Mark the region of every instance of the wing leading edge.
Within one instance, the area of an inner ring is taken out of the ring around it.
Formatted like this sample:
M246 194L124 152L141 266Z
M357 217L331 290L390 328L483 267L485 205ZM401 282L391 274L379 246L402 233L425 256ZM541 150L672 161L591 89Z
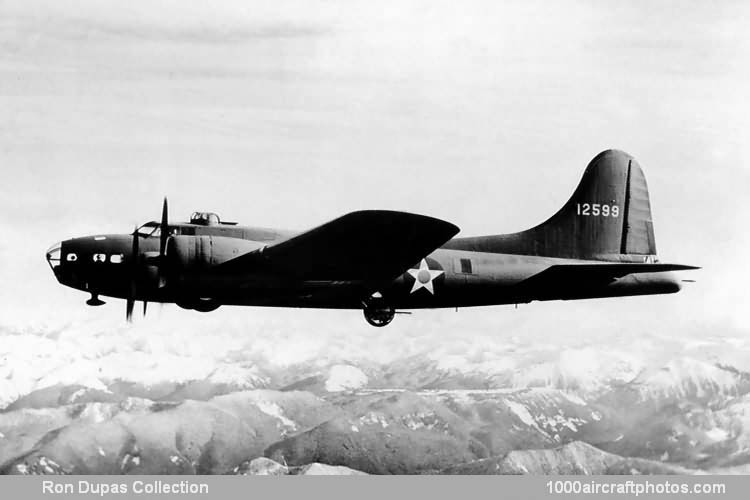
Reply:
M451 223L431 217L403 212L379 210L368 210L350 213L284 241L235 258L219 266L221 270L228 272L264 272L285 275L299 281L342 281L366 283L386 282L394 278L457 234L460 229Z

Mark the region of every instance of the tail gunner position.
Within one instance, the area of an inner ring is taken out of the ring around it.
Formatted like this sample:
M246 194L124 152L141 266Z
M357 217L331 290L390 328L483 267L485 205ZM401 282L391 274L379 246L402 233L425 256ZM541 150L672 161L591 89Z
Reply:
M409 213L375 210L353 212L305 232L240 226L232 222L223 222L214 213L194 213L187 223L169 223L166 198L160 222L148 222L130 234L98 235L75 238L54 245L45 255L59 283L90 293L87 305L103 305L100 295L126 299L126 318L131 319L135 301L143 301L144 313L148 302L172 302L184 308L205 312L227 305L362 309L366 320L375 327L390 324L397 310L526 303L535 300L565 300L670 293L680 291L681 283L670 271L697 269L691 266L658 262L647 184L640 166L628 153L609 149L593 158L571 198L552 218L526 231L511 234L457 238L458 226L438 219Z

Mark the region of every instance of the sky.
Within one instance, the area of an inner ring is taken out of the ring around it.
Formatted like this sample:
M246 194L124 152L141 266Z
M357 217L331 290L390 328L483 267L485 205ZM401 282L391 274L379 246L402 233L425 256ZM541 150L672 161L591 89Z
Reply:
M58 285L44 260L44 251L56 241L79 235L131 231L135 224L159 218L162 196L169 196L172 220L185 220L193 210L209 210L247 225L306 229L353 210L375 208L411 211L445 219L460 226L462 236L516 232L543 221L567 201L589 160L606 148L621 148L638 158L649 183L657 246L662 261L698 265L704 269L682 277L697 280L677 295L494 307L459 311L420 311L389 326L396 335L417 328L434 332L434 341L456 330L504 338L514 336L579 338L661 331L694 335L750 335L744 306L750 302L747 230L750 144L750 105L745 95L750 79L750 6L746 2L652 1L464 1L214 1L210 2L79 0L65 2L0 0L0 200L0 325L17 329L91 323L120 330L124 316L124 301L114 299L96 310L83 305L87 295ZM318 334L378 337L357 311L309 311L225 307L204 317L167 305L131 328L254 329L282 339L289 332L311 327Z

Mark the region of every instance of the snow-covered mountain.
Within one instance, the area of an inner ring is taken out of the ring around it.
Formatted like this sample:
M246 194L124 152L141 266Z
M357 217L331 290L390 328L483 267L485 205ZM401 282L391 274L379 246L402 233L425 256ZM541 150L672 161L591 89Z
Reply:
M45 464L55 463L66 473L224 473L244 460L261 456L267 446L291 433L303 431L329 419L336 413L332 405L309 393L268 391L258 390L217 396L208 401L187 400L182 402L164 403L132 398L116 403L90 402L70 405L52 410L19 410L0 414L0 427L3 431L1 468L11 473L44 469ZM41 423L39 415L47 415L51 418ZM31 432L35 432L36 439L24 438Z
M685 357L681 357L672 360L662 366L643 370L631 383L640 393L643 400L668 398L703 400L710 404L719 402L724 398L737 396L750 390L750 374L744 374L733 368Z
M690 474L696 472L677 466L636 458L626 458L611 454L579 441L574 441L565 445L550 449L535 449L511 451L505 456L479 460L450 467L439 472L446 474L508 474L561 475L582 474L586 475L619 474Z
M463 335L450 336L438 342L386 332L380 337L311 337L304 332L271 341L257 333L244 334L239 327L224 332L193 330L188 344L184 334L160 327L124 328L112 332L90 326L19 332L0 328L0 467L11 473L97 472L102 473L232 473L264 455L293 470L317 462L374 473L482 472L567 471L669 472L683 470L722 471L744 470L750 463L750 355L749 343L740 338L692 340L646 335L638 339L609 339L568 344L512 337L466 339ZM580 464L569 470L558 465L566 461Z

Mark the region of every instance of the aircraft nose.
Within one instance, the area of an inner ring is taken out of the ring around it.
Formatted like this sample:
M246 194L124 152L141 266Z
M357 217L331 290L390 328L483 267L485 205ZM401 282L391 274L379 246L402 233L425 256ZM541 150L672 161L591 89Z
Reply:
M62 244L61 242L57 242L48 249L46 253L46 258L53 272L60 266L61 262L61 254Z

